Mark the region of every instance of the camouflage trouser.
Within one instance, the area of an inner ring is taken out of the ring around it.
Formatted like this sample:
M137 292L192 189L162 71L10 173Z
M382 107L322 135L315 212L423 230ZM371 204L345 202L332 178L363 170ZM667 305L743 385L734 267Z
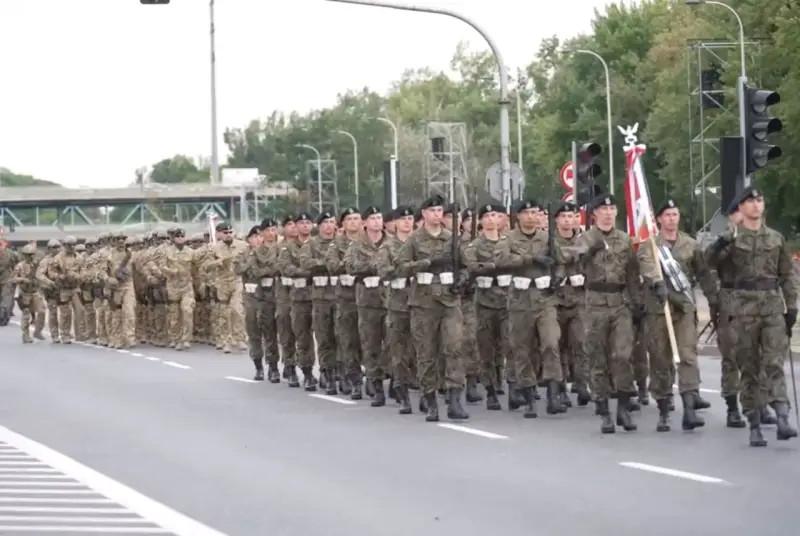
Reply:
M518 387L524 388L537 386L539 380L550 381L563 381L563 373L559 351L560 330L555 306L548 306L535 311L529 310L523 311L509 310L509 339ZM541 366L541 378L537 378L537 372Z
M607 399L614 392L631 396L636 394L631 361L634 339L631 310L626 304L615 306L587 305L586 316L587 327L585 345L585 350L590 356L592 368L591 377L591 388L598 398Z
M30 330L31 324L34 324L34 335L41 335L44 326L45 318L45 309L41 299L36 293L21 293L19 298L21 303L27 304L21 311L22 315L20 321L20 325L22 333L22 341L31 341Z
M292 326L296 343L296 364L301 367L313 367L316 360L314 345L312 326L312 301L293 301L291 314Z
M358 322L359 315L357 307L354 302L348 301L341 301L337 304L336 313L336 330L343 370L345 374L362 376L362 351L359 337Z
M290 303L278 302L276 309L276 324L281 353L282 361L285 366L292 366L296 364L295 356L296 354L296 342L291 319L291 312L292 308Z
M47 317L47 322L51 337L55 341L59 340L59 332L58 309L58 303L56 299L46 299Z
M73 315L75 306L76 294L74 290L61 290L58 296L58 335L62 342L71 342L73 333Z
M464 367L459 355L458 348L461 341L463 326L463 321L460 306L450 307L441 306L436 308L426 308L412 307L410 312L411 318L411 329L416 353L420 387L423 394L435 392L440 388L463 388L465 383Z
M170 300L167 306L167 325L169 346L174 347L188 344L192 341L194 319L195 301L194 293L192 289L187 289L178 296L170 290Z
M104 345L108 345L108 338L106 318L106 311L107 305L105 300L101 298L95 298L93 304L95 312L97 343L97 344Z
M718 325L716 332L717 343L721 356L721 396L724 397L739 394L740 386L740 378L739 369L735 359L732 342L735 338L732 332L731 324L728 315L720 311Z
M461 307L463 322L463 335L461 343L459 346L459 354L464 366L466 375L471 376L480 377L482 370L482 365L480 360L476 333L478 328L474 298L462 298Z
M476 337L480 366L480 381L485 386L493 386L497 389L501 387L500 383L502 379L498 375L498 370L503 367L506 356L510 354L510 348L508 336L508 312L507 308L493 309L477 304L475 308L476 322Z
M336 310L336 305L334 301L320 300L314 300L312 306L312 327L317 345L317 351L319 366L322 371L333 371L337 370L337 347L335 322Z
M667 398L672 394L675 377L675 367L673 361L673 354L667 330L666 317L662 314L650 314L646 316L645 327L647 338L647 349L650 359L650 390L656 400ZM686 313L678 311L672 311L672 323L677 345L677 351L681 361L678 367L677 376L680 393L699 390L700 380L700 374L698 366L696 346L697 338L697 322L694 312Z
M577 384L589 387L590 380L590 362L584 347L585 331L584 308L579 305L568 307L557 307L557 313L561 333L559 346L563 370L566 376L568 370L571 374L571 380Z
M388 350L391 362L391 370L396 385L409 386L415 384L416 372L416 356L412 342L410 315L408 311L397 311L389 310L387 314L386 346Z
M731 316L730 321L730 329L733 354L741 374L741 389L740 396L743 412L763 409L768 403L779 402L787 402L786 383L784 373L784 365L789 349L789 341L786 331L786 324L782 314L764 316Z
M642 322L638 327L634 326L634 343L631 355L631 362L633 369L634 379L638 387L647 387L647 381L650 374L647 350L647 338L645 334L646 323Z
M358 332L361 345L363 362L368 380L382 380L389 371L388 357L383 352L383 342L385 338L386 320L386 310L382 308L365 308L358 308Z

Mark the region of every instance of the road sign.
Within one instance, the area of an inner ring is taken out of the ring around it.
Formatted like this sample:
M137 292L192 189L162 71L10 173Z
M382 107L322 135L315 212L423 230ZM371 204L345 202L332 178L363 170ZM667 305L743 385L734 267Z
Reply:
M570 161L563 165L560 171L559 175L562 186L567 190L573 190L575 185L573 163Z
M496 162L487 170L486 177L486 189L492 198L500 202L504 202L503 193L502 167L500 162ZM521 169L517 164L512 163L510 167L511 175L511 191L512 199L521 200L525 185L524 174Z
M565 202L575 203L575 199L574 192L568 192L562 197L562 201Z

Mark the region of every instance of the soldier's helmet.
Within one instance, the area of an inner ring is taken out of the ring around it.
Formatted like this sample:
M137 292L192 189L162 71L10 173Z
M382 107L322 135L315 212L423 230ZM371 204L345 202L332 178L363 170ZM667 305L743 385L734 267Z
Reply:
M59 240L55 239L52 239L48 241L47 246L49 248L60 248L61 244Z
M132 237L127 237L125 240L125 245L127 246L131 246L136 245L137 241L136 237L134 237L130 236Z
M67 246L71 246L73 247L77 245L77 239L73 236L66 236L63 241L63 245Z
M86 246L83 244L77 244L75 247L75 251L78 252L82 252L86 251Z
M192 241L195 242L201 243L205 241L206 240L206 236L202 233L195 233L192 237Z
M35 255L36 251L36 246L33 244L27 244L21 249L21 253L25 255Z
M86 246L93 246L97 244L98 240L96 237L89 237L85 242Z
M159 231L157 235L158 239L160 239L162 240L170 238L170 235L165 231Z

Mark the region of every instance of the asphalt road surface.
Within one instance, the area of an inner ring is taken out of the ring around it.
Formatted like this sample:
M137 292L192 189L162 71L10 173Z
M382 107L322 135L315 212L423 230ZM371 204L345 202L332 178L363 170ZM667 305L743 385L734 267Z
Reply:
M716 536L797 534L800 529L800 441L778 443L768 428L769 448L749 449L746 430L726 430L719 389L719 360L703 358L704 395L712 401L705 428L691 433L680 432L677 412L672 433L655 433L656 411L651 404L638 418L639 432L602 436L592 407L572 409L567 415L525 421L519 413L487 412L482 405L469 406L470 422L426 424L421 415L398 416L393 402L382 408L277 385L251 382L251 362L243 355L225 356L204 347L182 353L145 347L125 352L83 345L21 344L17 326L0 327L0 534L177 534L183 536L293 536L414 535L432 536L508 534L583 536Z

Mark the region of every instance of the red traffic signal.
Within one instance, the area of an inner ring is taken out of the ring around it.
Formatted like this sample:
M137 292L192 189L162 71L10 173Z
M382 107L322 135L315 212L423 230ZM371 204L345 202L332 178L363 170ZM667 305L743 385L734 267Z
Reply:
M579 183L587 184L602 173L602 169L597 160L602 152L602 147L598 144L594 142L577 142L577 169L575 175Z

